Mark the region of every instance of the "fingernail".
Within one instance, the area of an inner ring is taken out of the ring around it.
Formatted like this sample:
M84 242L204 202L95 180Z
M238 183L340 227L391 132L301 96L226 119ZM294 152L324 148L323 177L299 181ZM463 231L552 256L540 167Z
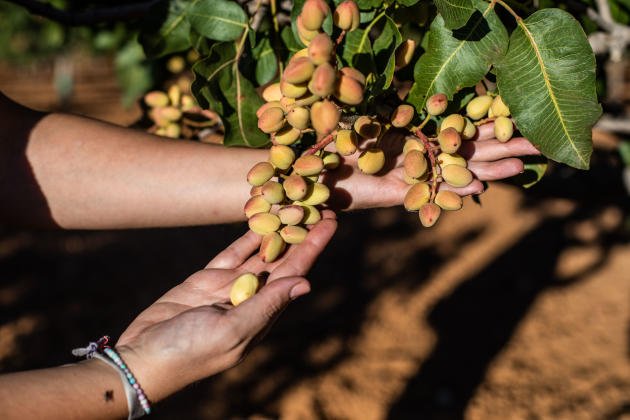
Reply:
M290 298L293 300L310 292L310 286L308 283L302 282L292 288L290 292Z

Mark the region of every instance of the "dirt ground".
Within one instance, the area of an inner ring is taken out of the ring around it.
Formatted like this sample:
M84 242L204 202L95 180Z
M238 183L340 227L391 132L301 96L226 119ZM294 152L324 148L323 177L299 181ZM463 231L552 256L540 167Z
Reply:
M415 215L394 208L341 215L338 234L310 274L314 292L292 305L258 348L239 367L194 385L156 407L155 418L223 419L227 418L352 419L630 419L630 200L621 186L620 163L614 150L597 148L590 173L556 166L542 182L528 191L495 182L481 198L481 207L467 198L464 210L447 215L432 229L421 229ZM139 311L195 270L247 228L244 224L225 226L135 231L80 232L37 232L0 228L0 370L6 372L71 362L70 349L103 334L117 335ZM130 124L138 114L118 108L113 84L109 81L96 90L78 86L70 110ZM38 108L55 107L45 76L38 85L20 86L32 76L23 71L11 79L0 77L0 89Z

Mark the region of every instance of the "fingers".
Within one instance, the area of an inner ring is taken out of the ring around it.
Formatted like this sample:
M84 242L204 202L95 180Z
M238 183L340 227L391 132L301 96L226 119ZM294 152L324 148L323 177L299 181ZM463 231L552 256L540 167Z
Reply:
M484 190L484 186L482 182L478 179L474 179L470 184L465 187L457 188L449 185L443 182L439 184L439 190L445 190L452 191L463 197L468 195L481 194Z
M473 141L463 141L458 153L470 161L494 161L505 158L527 155L539 155L540 153L528 140L522 137L515 137L504 143L502 143L495 139L491 140Z
M207 268L233 269L237 267L247 260L256 249L260 246L261 240L260 236L251 231L249 231L235 241L208 263Z
M331 210L327 209L325 209L321 211L322 219L327 219L336 220L337 218L337 216L335 212Z
M494 122L490 122L490 123L483 124L477 127L477 135L475 139L479 141L492 139L495 137L494 132Z
M470 162L469 169L474 173L477 178L466 187L460 188L453 187L445 183L440 183L439 189L449 190L457 193L458 195L465 196L473 194L480 194L484 191L484 187L482 181L488 181L504 179L517 175L524 171L523 163L520 159L514 158L509 158L493 162Z
M508 158L506 159L502 159L495 162L471 162L468 168L473 172L478 179L485 181L499 180L513 176L523 172L524 168L523 162L517 158Z
M228 312L228 316L233 317L235 322L232 323L238 331L239 336L244 338L244 341L249 342L261 331L271 324L288 304L293 300L310 292L310 284L304 277L284 277L272 282L268 282L259 292L233 309Z
M270 267L269 283L279 278L293 276L301 276L306 274L332 237L337 228L337 224L336 220L329 218L325 218L314 226L309 232L306 238L302 243L292 246L286 253L284 257ZM324 214L328 215L330 213L326 212Z

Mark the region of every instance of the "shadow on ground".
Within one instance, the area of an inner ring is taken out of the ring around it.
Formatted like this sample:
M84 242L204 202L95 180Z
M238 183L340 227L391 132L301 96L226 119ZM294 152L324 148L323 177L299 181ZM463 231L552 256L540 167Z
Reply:
M567 217L550 217L481 272L460 285L452 294L444 298L430 313L428 321L438 334L438 343L415 377L408 383L404 392L392 406L389 415L390 419L417 418L418 414L427 419L452 419L463 418L465 408L483 379L489 365L510 339L515 329L527 313L530 306L541 293L553 288L568 287L604 266L613 246L630 242L630 230L621 226L600 230L594 238L590 238L587 245L597 245L601 252L596 260L571 276L559 278L556 273L560 254L569 247L585 245L584 241L573 237L573 227L582 222L597 219L606 209L619 208L627 218L630 213L630 200L621 183L619 164L614 154L600 152L594 156L592 171L584 172L560 167L527 195L524 208L536 207L544 199L556 197L568 198L578 204ZM628 405L621 408L621 413L629 414Z
M161 230L93 232L26 232L6 230L0 232L0 341L4 348L0 366L4 372L70 363L70 349L106 333L117 336L135 315L171 287L204 265L210 258L245 230L245 225ZM502 255L443 299L430 312L429 321L438 336L436 346L389 410L389 418L459 418L495 356L501 351L537 296L550 288L567 287L606 262L611 247L628 241L627 230L601 231L595 239L603 251L599 260L571 278L558 279L554 273L559 253L577 241L567 233L575 222L597 217L599 212L612 206L630 215L630 205L620 183L619 165L611 154L599 153L594 160L594 169L589 173L559 169L528 193L524 208L536 208L545 199L562 195L578 204L568 217L547 219L512 248L504 251ZM288 309L265 340L261 349L252 353L254 371L232 378L230 372L192 386L160 405L155 418L171 418L185 414L187 418L213 418L242 417L254 414L277 415L278 399L301 381L333 368L346 358L369 307L384 290L395 287L418 288L444 261L445 256L428 246L419 246L395 273L375 279L372 274L380 268L366 248L381 243L386 254L388 240L411 238L418 231L416 216L398 211L389 223L379 223L380 212L363 212L341 217L339 232L309 277L314 281L313 293ZM473 242L483 232L475 229L458 233L453 252ZM342 343L318 358L312 358L313 348L334 339ZM20 328L20 319L34 319L33 328ZM212 400L213 414L202 407ZM313 416L326 417L321 411Z

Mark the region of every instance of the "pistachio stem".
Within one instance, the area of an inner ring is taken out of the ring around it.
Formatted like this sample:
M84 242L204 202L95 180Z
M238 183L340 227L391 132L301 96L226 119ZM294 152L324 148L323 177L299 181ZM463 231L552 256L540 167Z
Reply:
M305 151L304 155L309 155L314 154L320 150L324 148L334 140L336 133L337 135L337 130L335 130L329 134Z
M437 164L435 156L433 152L434 148L424 133L420 129L416 129L414 133L422 142L428 154L431 166L432 172L432 179L431 196L430 201L432 202L435 197L437 189L437 181L438 177L437 168Z
M431 116L432 115L428 114L427 115L420 125L419 125L417 129L419 130L423 129L430 120Z
M476 121L473 123L475 126L479 126L487 123L492 122L497 118L495 117L490 117L492 118L487 118Z

